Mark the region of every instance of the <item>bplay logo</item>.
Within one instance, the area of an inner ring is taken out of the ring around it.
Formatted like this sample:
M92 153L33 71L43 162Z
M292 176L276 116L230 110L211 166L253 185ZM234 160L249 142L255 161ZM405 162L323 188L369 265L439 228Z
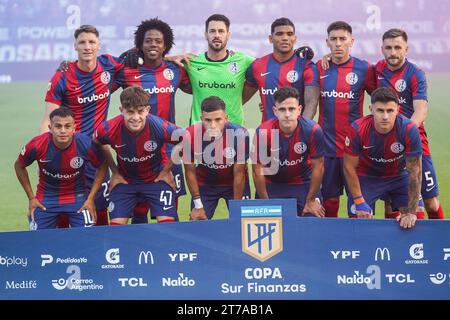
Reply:
M0 256L0 266L3 267L8 267L6 268L18 266L23 267L27 267L28 262L27 259L27 258L12 256L13 257L4 256Z

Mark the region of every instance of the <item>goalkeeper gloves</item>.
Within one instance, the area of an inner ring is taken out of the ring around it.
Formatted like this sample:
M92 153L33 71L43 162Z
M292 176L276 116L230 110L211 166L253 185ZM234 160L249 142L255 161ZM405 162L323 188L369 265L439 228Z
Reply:
M360 196L354 197L353 199L355 206L356 211L360 211L369 212L369 213L373 214L371 207L365 202L365 200L362 195Z
M139 65L143 65L144 62L141 51L135 48L132 48L122 53L119 57L120 60L122 60L125 66L130 68L137 69Z
M295 49L294 53L302 59L312 60L314 56L314 52L311 47L307 46L302 46L296 49Z

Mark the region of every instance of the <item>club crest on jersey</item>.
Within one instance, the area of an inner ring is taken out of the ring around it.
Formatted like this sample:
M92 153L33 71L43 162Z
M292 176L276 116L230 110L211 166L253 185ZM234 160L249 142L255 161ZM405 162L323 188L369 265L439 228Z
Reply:
M231 159L235 157L236 153L237 152L233 149L235 148L230 147L226 147L224 150L224 157L228 159Z
M150 140L146 142L145 141L144 148L145 150L149 152L152 152L157 149L158 146L156 142L151 140Z
M400 79L395 82L395 89L399 92L403 92L406 88L407 84L406 86L406 81L402 79Z
M294 146L294 151L298 154L303 154L307 149L307 145L305 143L301 142L297 142Z
M288 72L286 76L287 81L291 82L289 83L294 83L299 79L299 75L297 71L293 70L292 70Z
M100 77L101 82L104 84L108 84L110 82L111 78L111 76L109 72L108 71L104 71L104 73L103 71Z
M239 71L239 67L237 63L238 62L231 62L229 65L229 71L234 74L238 73Z
M404 146L400 143L398 142L396 142L392 144L390 148L392 152L397 153L397 154L403 152L404 148Z
M165 79L171 81L169 80L173 80L175 75L174 76L174 72L170 69L167 68L163 71L163 75Z
M241 221L242 243L242 251L247 254L260 261L265 261L283 251L282 209L282 206L243 206L241 209Z
M358 77L356 73L351 72L347 74L345 79L346 81L349 85L353 85L357 83L358 81Z
M79 168L83 165L84 161L83 158L77 156L77 157L72 158L70 162L70 166L74 169L78 169Z

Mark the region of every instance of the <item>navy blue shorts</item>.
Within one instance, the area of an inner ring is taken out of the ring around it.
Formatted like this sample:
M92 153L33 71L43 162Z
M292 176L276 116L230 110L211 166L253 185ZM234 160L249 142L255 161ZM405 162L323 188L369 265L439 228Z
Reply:
M62 213L67 214L69 218L69 222L71 227L90 227L94 225L93 219L91 214L88 210L84 210L79 213L77 212L82 206L86 198L78 198L74 204L57 205L50 203L46 202L42 203L46 209L45 211L37 207L34 213L35 223L35 228L39 230L40 229L51 229L56 228L57 221L58 215Z
M228 201L234 199L233 190L233 186L221 186L207 185L199 186L200 197L204 207L205 213L208 219L212 219L218 204L218 202L222 197L225 201L228 208ZM247 179L245 184L244 189L243 199L250 199L250 187ZM193 200L191 198L191 211L194 206Z
M431 156L422 156L422 179L421 194L423 199L429 199L435 197L437 197L439 193L437 179L432 158Z
M97 210L102 210L108 208L109 202L109 194L108 190L110 177L109 170L108 170L102 183L101 187L95 196L94 202ZM88 190L91 190L92 185L94 180L97 169L93 165L88 162L86 165L85 171L86 183Z
M401 175L403 176L384 178L369 176L359 176L359 180L361 188L362 194L367 204L371 207L373 212L375 213L375 201L382 199L390 199L393 208L408 207L408 195L409 175ZM353 196L348 196L348 212L349 216L355 216L355 207L353 203Z
M178 197L184 195L186 195L186 191L185 182L183 171L183 166L180 164L174 164L171 171L172 171L176 185L176 192Z
M162 216L168 216L173 217L178 221L178 217L176 205L176 193L168 184L160 180L159 182L146 184L119 184L114 187L110 194L110 200L109 211L110 219L119 218L131 218L133 215L133 210L137 202L143 200L148 202L153 217Z
M336 158L324 157L324 172L321 189L321 192L324 199L333 198L338 197L343 194L344 186L347 191L346 183L343 168L343 158Z

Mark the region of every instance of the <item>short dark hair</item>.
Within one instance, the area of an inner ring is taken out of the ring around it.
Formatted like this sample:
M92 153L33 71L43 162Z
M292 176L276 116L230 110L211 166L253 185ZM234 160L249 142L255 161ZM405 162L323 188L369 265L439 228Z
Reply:
M299 100L299 92L296 88L287 86L285 86L276 91L273 96L275 101L275 102L280 103L289 98L294 98L297 100Z
M136 48L141 49L144 41L145 33L150 30L157 30L163 34L164 44L166 49L163 53L163 57L170 51L174 44L174 36L172 28L165 22L156 18L152 18L154 19L146 20L142 21L141 23L137 28L134 34L135 36L134 40Z
M221 110L225 111L226 106L224 101L220 98L216 96L211 96L204 99L201 104L201 111L204 112L212 112L216 111Z
M391 39L399 37L402 37L405 42L409 41L408 40L408 37L406 32L404 30L396 28L394 28L387 30L383 35L382 39L383 41L386 39Z
M126 88L122 92L120 96L120 101L123 108L127 110L143 106L149 106L150 95L142 87L138 86L131 86Z
M60 107L55 109L50 113L49 118L51 121L54 117L58 117L56 116L63 118L67 117L71 117L74 119L75 119L75 115L74 115L73 111L66 107Z
M335 21L330 24L327 29L327 34L329 35L331 31L338 30L344 30L352 34L352 27L347 22L341 21Z
M77 39L80 34L83 33L92 33L99 37L99 33L96 27L92 25L82 25L74 31L74 38Z
M214 14L207 18L207 19L205 22L205 29L206 33L208 30L208 26L210 21L221 21L225 23L227 31L229 30L230 25L230 21L225 15L219 14Z
M275 30L276 27L281 26L292 26L295 33L295 26L293 22L289 19L284 17L280 18L279 18L272 22L271 27L271 34L273 34Z
M372 105L378 102L385 103L392 102L396 102L394 103L398 104L398 97L396 93L392 88L388 87L380 87L372 92L371 97L371 103Z

